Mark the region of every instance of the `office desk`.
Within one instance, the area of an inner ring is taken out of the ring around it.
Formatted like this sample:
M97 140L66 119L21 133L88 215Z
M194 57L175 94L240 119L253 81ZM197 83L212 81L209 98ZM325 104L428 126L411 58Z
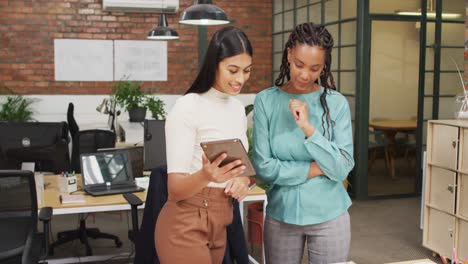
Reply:
M263 220L265 219L267 202L267 197L265 191L257 186L256 186L250 190L248 196L243 199L243 200L239 202L239 206L241 218L243 224L245 227L244 220L244 213L245 203L249 202L262 201L263 203ZM251 256L249 254L249 259L251 263L258 264L260 263ZM262 253L263 255L263 260L265 260L264 255L264 249ZM265 261L262 262L265 263Z
M435 262L431 261L432 260L426 258L426 259L413 260L407 261L398 262L386 263L387 264L431 264L431 263L435 264Z
M76 194L85 194L85 202L62 204L59 199L61 193L59 190L58 183L59 175L49 175L44 177L44 182L47 186L44 190L44 198L43 202L39 208L46 207L52 207L54 215L76 214L85 213L130 210L131 208L121 194L110 195L94 197L90 195L86 195L84 191L77 191ZM46 259L49 264L86 262L93 261L100 261L112 258L127 258L129 254L121 254L123 253L115 255L73 257L62 259ZM146 191L143 192L133 193L143 201L146 201ZM78 190L82 190L82 180L81 175L77 174ZM144 203L143 205L138 208L144 208Z
M130 210L130 206L121 194L110 195L95 197L89 195L85 195L86 202L82 203L62 204L59 199L60 194L58 186L58 175L51 176L44 176L44 182L48 184L44 191L44 200L40 208L45 207L53 207L53 215L86 213L95 212L102 212L126 210ZM135 193L142 201L146 201L146 191ZM82 190L82 184L81 175L77 174L78 190ZM82 191L77 191L76 194L86 194ZM144 204L140 207L140 208L144 208Z
M102 212L126 210L130 210L130 207L121 194L94 197L89 195L85 195L86 201L83 203L61 204L59 198L60 194L58 186L58 181L59 175L50 175L48 176L44 176L44 182L48 184L44 191L44 201L40 207L53 207L53 215L74 214L96 212ZM244 224L244 206L246 202L263 201L264 205L264 214L265 216L267 202L267 198L264 190L256 186L250 190L248 195L246 198L239 202L240 212L242 221ZM99 256L93 256L89 257L83 257L79 259L82 262L99 260ZM143 201L145 201L147 192L143 192L133 193ZM78 186L78 190L82 189L82 184L81 175L77 175ZM260 263L250 256L248 256L252 263ZM60 260L53 262L56 260L49 260L49 263L61 263ZM77 191L76 194L84 194L84 192ZM105 256L101 259L109 258L109 256ZM139 207L139 208L143 208L144 204Z
M416 120L383 120L379 121L370 121L368 125L375 130L379 130L383 132L388 140L389 144L388 143L389 157L389 173L392 179L395 179L395 154L396 139L395 137L398 132L408 132L415 131L417 127L417 123Z

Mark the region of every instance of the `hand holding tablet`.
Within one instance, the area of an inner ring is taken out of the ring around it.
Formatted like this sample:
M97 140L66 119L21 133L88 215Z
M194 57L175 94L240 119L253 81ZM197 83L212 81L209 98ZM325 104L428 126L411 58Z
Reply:
M220 167L224 166L224 165L236 160L241 160L243 165L247 168L241 176L252 176L257 175L254 168L242 143L240 139L229 139L227 140L214 141L206 142L201 142L200 144L204 152L208 159L212 162L220 155L223 153L227 153L227 156L220 165Z

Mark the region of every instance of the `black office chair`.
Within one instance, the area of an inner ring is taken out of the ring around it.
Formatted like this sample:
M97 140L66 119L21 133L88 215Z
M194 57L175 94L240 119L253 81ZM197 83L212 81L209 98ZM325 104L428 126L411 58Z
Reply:
M71 164L71 168L77 173L81 173L80 158L80 154L95 153L98 149L105 148L115 148L116 137L115 133L109 130L90 129L92 130L86 130L78 131L73 138Z
M129 230L129 239L135 243L135 251L134 264L160 264L155 248L154 239L155 225L160 211L166 202L168 197L167 184L167 169L166 165L162 165L153 169L150 178L140 231L138 227L137 207L143 203L138 197L133 194L129 193L123 195L124 197L131 206L132 220L132 230ZM233 223L227 227L227 239L226 252L223 260L223 264L241 263L249 263L247 246L242 225L238 203L234 201L234 206Z
M111 148L115 147L116 137L115 133L109 130L102 130L98 129L84 130L80 131L79 127L74 117L74 104L70 102L68 107L67 114L67 120L72 142L71 169L77 173L81 173L80 160L80 154L92 153L97 152L98 149L103 148Z
M78 132L79 130L79 128L74 117L74 104L70 102L67 111L67 120L71 137L73 139Z
M2 234L0 240L0 263L37 263L42 260L47 256L49 239L50 221L52 214L52 207L46 207L42 208L38 216L38 210L35 179L34 174L30 171L8 170L0 170L0 234ZM39 233L37 229L37 222L38 218L43 222L43 232Z
M72 137L72 148L71 169L77 173L81 173L80 158L80 154L94 153L101 148L115 148L116 136L114 132L107 130L102 130L96 129L79 131L79 128L73 116L73 105L71 102L69 105L67 116ZM101 232L98 228L86 228L86 217L84 214L80 214L80 224L78 229L59 232L57 235L58 239L50 247L50 254L53 255L55 247L73 240L78 239L86 246L86 255L90 256L93 255L88 239L90 237L95 239L102 238L114 240L117 247L121 247L122 243L118 236Z

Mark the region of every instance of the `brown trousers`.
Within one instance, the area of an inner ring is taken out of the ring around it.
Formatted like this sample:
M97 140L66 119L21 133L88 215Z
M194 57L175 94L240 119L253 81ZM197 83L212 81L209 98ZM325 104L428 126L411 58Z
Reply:
M226 226L232 223L233 216L232 199L224 194L224 188L220 188L204 187L201 192L190 198L176 202L169 199L160 212L156 225L155 232L155 244L159 260L163 264L183 264L190 263L221 264L225 253L226 241Z

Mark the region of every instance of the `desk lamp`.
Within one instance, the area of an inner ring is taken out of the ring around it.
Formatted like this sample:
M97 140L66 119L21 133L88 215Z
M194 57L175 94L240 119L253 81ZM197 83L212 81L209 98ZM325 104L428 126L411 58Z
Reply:
M121 139L120 127L118 121L118 116L122 113L118 110L116 110L116 103L115 98L111 96L112 97L106 98L104 98L100 104L96 107L96 109L99 113L108 114L109 116L108 121L108 125L111 131L113 131L116 135L117 140Z

